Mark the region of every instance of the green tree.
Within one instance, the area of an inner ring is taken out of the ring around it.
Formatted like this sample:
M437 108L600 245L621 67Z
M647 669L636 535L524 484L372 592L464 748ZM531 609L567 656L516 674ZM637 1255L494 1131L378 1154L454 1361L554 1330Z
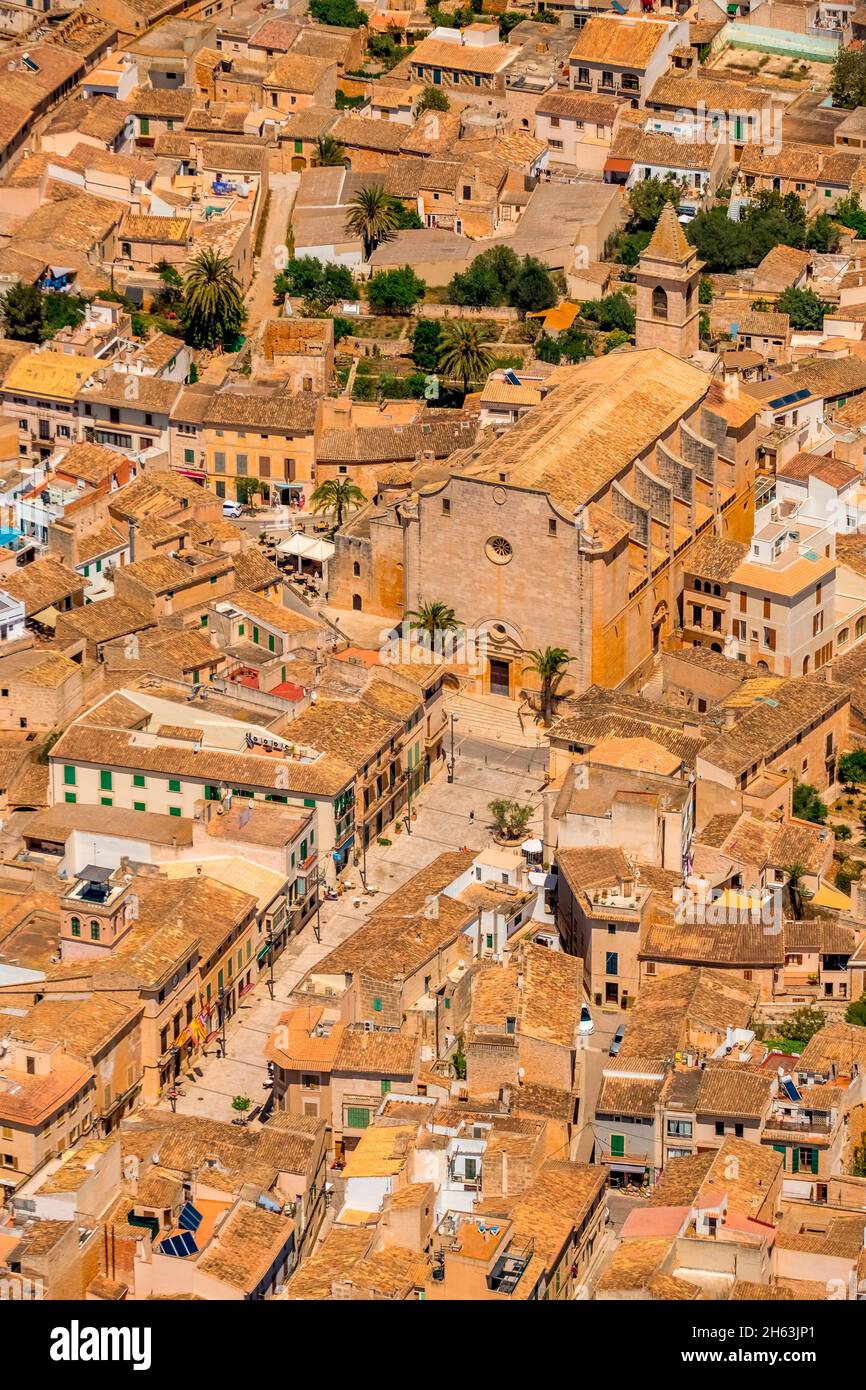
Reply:
M507 798L496 798L488 804L499 836L513 841L519 839L524 835L533 815L533 806L522 804Z
M803 886L807 870L803 864L796 861L783 866L791 907L795 919L801 920L803 916L803 905L813 894Z
M327 480L319 485L312 494L310 504L313 512L333 516L338 530L342 525L344 512L350 508L363 506L367 500L360 487L353 483L349 477Z
M556 693L569 665L576 659L562 647L548 647L544 649L534 649L527 652L530 660L523 668L524 673L531 671L541 682L540 701L540 710L543 724L548 727L551 723Z
M411 630L422 632L434 642L438 635L458 631L461 625L452 608L440 601L422 602L417 610L410 610L404 615L409 621Z
M701 276L699 284L699 303L704 305L712 303L714 295L712 283L710 279L705 276Z
M615 329L607 334L604 344L604 351L605 355L619 347L624 346L631 342L631 334L621 329Z
M821 1010L808 1006L803 1006L782 1022L778 1029L780 1036L797 1041L805 1044L826 1025L826 1017Z
M538 339L535 346L535 355L539 360L553 364L559 364L562 359L562 347L559 339L544 332Z
M192 261L184 282L184 294L182 316L187 342L195 348L213 348L237 335L245 319L242 290L233 272L229 261L212 248L204 248Z
M866 105L866 52L862 49L856 50L840 46L833 65L830 83L830 89L835 106L852 109Z
M815 823L822 824L827 820L827 806L821 798L816 787L807 783L795 782L793 793L793 813L795 817Z
M557 302L558 296L556 288L548 270L538 259L526 255L521 263L516 273L508 285L507 296L508 303L524 313L540 311L554 306Z
M508 303L509 288L519 271L521 263L513 250L509 247L502 245L493 247L477 256L466 270L455 275L448 286L447 297L450 303L475 307L500 307Z
M34 343L40 343L45 335L45 328L42 295L35 285L18 282L10 287L2 301L2 319L5 336L16 340Z
M686 229L686 237L696 249L710 272L729 273L747 264L747 238L743 224L729 219L726 208L722 205L717 205L710 209L700 211Z
M581 329L572 327L560 335L557 341L560 345L562 358L571 363L575 363L593 355L593 342L589 335Z
M358 295L358 288L348 268L344 266L324 263L314 257L305 256L289 260L286 268L276 276L274 284L275 299L282 299L286 294L316 302L327 308L341 299L354 300Z
M777 312L789 315L791 327L798 330L821 330L823 323L824 315L830 311L830 306L823 301L810 289L798 289L791 286L778 297L776 305Z
M829 254L838 250L841 238L838 228L833 217L823 212L815 216L808 225L805 244L807 249L814 250L822 254Z
M458 320L445 323L443 327L439 358L441 370L449 377L462 383L464 394L468 392L470 384L485 379L492 367L494 357L482 338L480 326L476 323Z
M249 1097L242 1095L235 1095L232 1100L231 1104L233 1109L244 1124L246 1124L246 1116L251 1107L251 1101Z
M591 301L583 304L581 311L583 317L595 322L602 331L620 330L628 334L633 334L635 329L635 310L629 298L620 290L597 301Z
M367 16L358 6L354 0L310 0L309 11L311 18L320 23L333 26L359 28L367 22Z
M400 199L392 198L395 221L395 230L418 230L424 227L415 207L408 208Z
M866 749L858 748L840 755L837 764L838 779L846 785L853 786L866 782Z
M389 313L408 313L426 292L426 283L417 276L412 268L408 265L398 269L377 272L372 275L367 286L367 300L374 309Z
M833 211L833 219L837 222L854 231L858 239L866 239L866 212L862 207L859 194L855 192L846 198L839 201Z
M344 164L346 156L344 147L335 139L327 134L316 139L316 147L315 164L320 167L336 167Z
M428 372L435 372L439 365L439 354L441 335L441 323L436 320L420 319L414 328L412 335L412 353L413 361L421 368Z
M845 1019L847 1023L866 1028L866 994L863 994L859 999L851 1002L846 1010Z
M424 89L417 109L419 114L429 110L448 112L450 104L448 98L442 89L432 85L427 85Z
M43 314L45 337L52 337L61 329L67 327L74 328L84 321L87 301L79 296L58 292L48 291L43 298Z
M652 234L650 230L638 230L636 231L623 231L616 239L612 252L611 259L615 262L632 268L637 265L641 256L650 242Z
M644 229L653 229L666 203L670 202L676 207L680 200L682 189L681 181L671 174L662 179L656 177L646 178L635 183L628 193L628 201L635 221L638 227Z
M381 184L371 184L360 189L350 203L346 223L347 230L362 239L364 259L368 261L376 247L384 241L391 239L397 227L397 216L393 199Z

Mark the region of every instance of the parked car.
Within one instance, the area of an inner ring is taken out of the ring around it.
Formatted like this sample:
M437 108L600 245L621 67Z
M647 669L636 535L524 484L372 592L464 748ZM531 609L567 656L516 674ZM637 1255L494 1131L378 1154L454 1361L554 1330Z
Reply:
M588 1006L584 1004L581 1009L581 1013L579 1027L579 1032L586 1035L591 1034L594 1030L594 1024L590 1010Z
M615 1057L618 1053L622 1045L624 1034L624 1025L620 1024L617 1029L610 1044L609 1053L610 1057Z
M235 519L241 517L243 510L242 505L236 501L225 500L223 503L223 517Z

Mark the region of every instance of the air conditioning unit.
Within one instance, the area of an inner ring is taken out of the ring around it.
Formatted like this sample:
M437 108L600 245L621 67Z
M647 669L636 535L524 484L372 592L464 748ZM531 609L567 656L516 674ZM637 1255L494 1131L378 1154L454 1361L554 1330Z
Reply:
M366 1032L373 1032L375 1028L374 1022L370 1020L365 1020L363 1025Z

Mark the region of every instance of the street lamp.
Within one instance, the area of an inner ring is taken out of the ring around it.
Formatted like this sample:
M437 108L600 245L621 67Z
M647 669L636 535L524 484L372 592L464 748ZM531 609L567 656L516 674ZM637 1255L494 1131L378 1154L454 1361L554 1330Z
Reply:
M447 782L452 784L454 780L455 762L454 729L455 724L458 720L458 716L452 712L450 715L450 755L447 770Z

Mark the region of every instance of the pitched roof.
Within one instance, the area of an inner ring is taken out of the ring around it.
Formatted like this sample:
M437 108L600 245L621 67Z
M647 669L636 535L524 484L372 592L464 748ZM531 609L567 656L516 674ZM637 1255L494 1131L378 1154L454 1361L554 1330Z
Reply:
M693 248L689 245L677 216L674 206L671 202L666 202L660 215L649 243L642 254L648 259L656 259L681 264L694 254Z

